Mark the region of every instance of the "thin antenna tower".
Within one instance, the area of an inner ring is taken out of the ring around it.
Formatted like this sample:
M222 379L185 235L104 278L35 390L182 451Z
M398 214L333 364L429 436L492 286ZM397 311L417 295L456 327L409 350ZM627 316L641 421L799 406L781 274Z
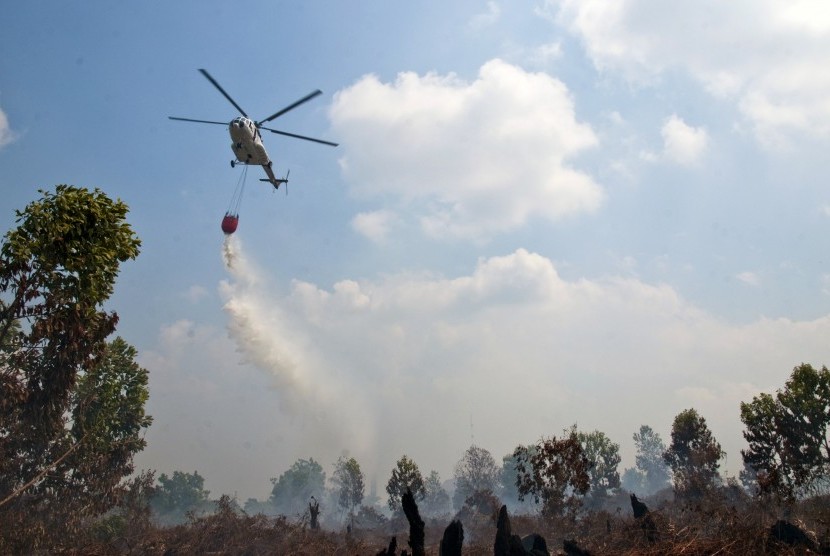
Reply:
M470 427L471 441L471 445L475 445L474 431L472 413L470 416Z

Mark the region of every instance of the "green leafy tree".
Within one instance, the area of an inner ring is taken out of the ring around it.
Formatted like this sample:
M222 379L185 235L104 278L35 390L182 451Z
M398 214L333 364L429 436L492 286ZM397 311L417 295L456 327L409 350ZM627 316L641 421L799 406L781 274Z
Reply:
M425 494L423 477L416 463L405 454L398 461L392 472L386 487L386 491L388 495L388 505L391 511L397 512L402 510L401 504L402 496L409 487L416 499L422 500Z
M761 492L774 493L791 500L800 495L808 494L813 487L826 482L830 468L830 442L827 437L830 424L830 371L825 367L818 371L808 364L802 364L794 369L783 390L778 390L775 395L763 393L748 403L741 403L741 419L746 428L743 434L749 445L748 449L741 452L746 467L742 474L745 483L755 483Z
M477 493L484 492L494 493L497 489L500 471L490 451L472 444L465 452L463 456L457 463L454 470L455 490L453 497L453 504L456 509L460 509L464 504L465 500Z
M618 468L621 458L619 454L619 444L613 443L602 431L594 431L590 433L578 432L577 436L582 447L585 456L591 464L588 470L591 497L598 501L605 498L620 486L620 479Z
M122 478L133 470L132 456L147 445L142 433L153 421L145 412L144 407L149 397L148 380L148 371L140 367L135 360L137 356L137 350L120 337L116 337L112 342L108 343L100 363L82 374L73 393L73 415L72 424L73 438L88 438L71 457L75 465L72 479L78 488L95 483L103 495L113 489ZM107 460L107 465L102 469L101 464Z
M519 476L517 469L519 458L514 452L503 456L499 477L500 488L499 495L501 499L507 504L511 511L515 508L515 513L531 513L536 509L530 496L520 501L520 496L517 484ZM530 445L525 448L532 454L536 449L536 445Z
M642 425L638 433L634 433L633 438L637 452L635 457L636 469L640 473L642 493L646 495L651 494L669 486L670 482L669 470L663 457L666 447L660 435L647 425Z
M159 514L175 521L190 511L196 511L204 507L209 499L209 491L204 489L204 478L196 471L189 473L178 471L174 471L171 477L161 473L157 479L158 485L151 502L153 509Z
M350 458L340 457L336 463L334 472L331 480L334 485L338 498L338 506L347 512L351 520L354 516L354 511L356 507L360 506L363 500L365 488L364 481L364 477L359 464L355 458Z
M448 493L442 484L439 473L433 470L424 481L424 497L422 505L424 515L441 516L448 514L450 510L450 498Z
M0 403L0 513L15 513L22 522L44 524L33 528L18 527L8 535L0 530L0 538L36 543L14 545L23 551L36 549L48 533L59 539L88 517L108 511L124 494L126 482L119 480L133 473L132 455L145 446L136 431L149 426L150 419L142 412L147 390L140 383L147 375L125 357L129 351L122 345L107 346L106 338L115 331L118 315L103 310L103 304L111 296L121 263L138 256L140 242L125 219L128 209L122 201L113 201L102 192L59 184L54 193L41 191L42 197L16 213L18 226L5 235L0 252ZM22 540L23 530L42 532ZM111 385L98 392L92 384ZM7 515L2 521L11 524L15 519ZM120 388L115 385L120 379L128 381ZM112 426L104 422L114 417Z
M672 443L664 454L664 461L672 469L675 492L684 497L697 498L704 494L719 482L719 462L723 455L721 447L712 434L704 418L693 409L688 409L677 415L674 420L671 433Z
M302 515L307 509L307 505L312 496L319 500L324 492L326 479L322 466L312 458L307 459L298 459L293 465L278 478L271 478L273 486L270 500L277 511L290 515Z
M517 462L517 484L520 500L531 497L535 503L542 503L542 514L550 516L557 516L567 512L574 512L581 506L580 496L584 495L590 489L590 477L588 472L591 465L582 448L575 430L571 429L561 438L552 437L548 439L543 439L532 448L520 446L513 452Z
M646 478L642 472L635 468L625 468L620 478L622 488L629 492L639 494L646 492L645 482Z

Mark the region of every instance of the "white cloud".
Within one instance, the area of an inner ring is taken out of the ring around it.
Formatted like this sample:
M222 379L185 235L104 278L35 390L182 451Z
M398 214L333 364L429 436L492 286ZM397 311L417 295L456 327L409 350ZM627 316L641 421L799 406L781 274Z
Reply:
M187 291L184 295L191 303L197 303L203 299L209 296L209 292L204 286L198 285L192 285Z
M493 60L482 66L477 79L469 84L454 75L400 73L394 83L384 84L372 75L337 93L330 111L331 122L347 151L340 161L343 174L356 195L396 201L417 219L425 232L435 237L483 238L524 225L531 217L557 219L597 210L605 197L602 188L588 175L569 166L568 160L599 142L590 126L576 122L572 98L563 82L542 73L530 73L500 60Z
M11 128L6 115L1 109L0 112L0 148L4 147L14 141L17 137L17 135Z
M750 286L756 287L760 286L761 281L757 273L749 271L745 271L736 275L736 278L740 281Z
M618 72L631 82L652 83L665 71L679 69L686 71L714 95L735 100L740 110L753 125L758 138L769 146L780 144L791 132L802 132L827 137L830 133L830 75L826 70L830 59L830 10L824 0L805 0L798 2L780 2L776 0L743 0L732 2L705 0L701 2L668 3L657 0L547 0L546 5L557 21L581 38L588 54L600 70Z
M665 120L661 133L664 143L664 155L670 160L685 165L694 164L699 160L707 147L708 137L706 130L702 127L696 128L688 125L675 114Z
M556 60L560 60L563 54L562 47L560 42L555 42L542 45L532 49L528 57L530 63L540 66L545 66Z
M370 280L343 280L330 287L295 280L288 295L274 296L275 290L235 244L230 247L232 279L223 285L230 338L238 353L228 348L229 340L185 321L170 327L160 349L164 381L186 381L168 401L173 412L192 407L191 420L210 418L219 402L245 388L240 411L251 413L254 399L265 407L256 431L240 420L249 438L292 438L260 449L259 460L237 465L261 467L263 458L274 469L287 468L298 456L333 461L344 449L355 455L368 472L386 476L400 453L409 453L421 467L448 474L467 442L471 415L476 422L476 441L500 457L519 444L552 434L573 423L590 430L601 429L621 445L629 466L634 453L626 440L644 422L666 435L675 414L696 403L734 463L743 444L737 406L754 394L780 387L793 367L803 361L821 365L829 360L830 316L804 322L764 319L744 325L729 324L688 303L672 287L647 283L635 278L564 279L549 258L521 249L504 256L481 259L471 272L450 278L423 273L403 273ZM256 374L273 381L273 390L263 389ZM417 432L443 430L439 436Z
M387 239L391 229L396 225L400 223L398 216L392 211L384 209L376 211L357 214L352 220L351 225L354 230L376 243L384 243Z
M471 19L468 25L471 30L480 30L496 23L499 19L501 15L501 8L495 1L491 0L487 2L487 11L476 15Z

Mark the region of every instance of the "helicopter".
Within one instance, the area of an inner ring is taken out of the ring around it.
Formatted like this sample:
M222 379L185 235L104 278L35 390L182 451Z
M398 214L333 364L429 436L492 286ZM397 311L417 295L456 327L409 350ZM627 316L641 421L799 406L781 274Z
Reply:
M236 158L230 162L232 168L238 164L262 166L268 178L259 180L271 183L277 190L281 184L288 184L288 175L284 178L276 178L272 168L272 162L263 144L260 130L265 130L277 134L330 146L337 147L337 143L273 129L262 125L275 119L314 98L322 94L321 90L316 90L270 116L260 121L252 120L246 113L208 72L204 69L199 69L203 76L211 82L218 90L240 113L242 117L236 117L230 123L169 116L170 120L223 125L227 125L232 141L231 147Z

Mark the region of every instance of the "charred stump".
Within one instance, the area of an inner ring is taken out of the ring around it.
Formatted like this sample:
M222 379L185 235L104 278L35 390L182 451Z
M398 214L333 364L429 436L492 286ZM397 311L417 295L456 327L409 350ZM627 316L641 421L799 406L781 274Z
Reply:
M526 552L522 544L521 538L517 535L512 535L512 529L507 510L506 505L502 505L499 511L497 525L497 530L494 545L494 556L524 556Z
M410 534L408 543L412 551L412 556L425 556L425 543L424 522L420 516L418 508L411 490L408 487L406 492L402 498L402 508L410 526Z
M630 494L631 503L635 519L639 519L649 514L649 510L646 504L642 502L637 498L635 493Z
M309 502L308 506L310 518L310 526L312 530L316 530L320 528L318 519L319 513L319 503L312 495L311 500L314 502Z
M814 552L819 552L819 546L806 532L796 525L786 520L779 520L769 529L769 539L780 542L793 547L803 547Z
M550 556L546 541L542 536L536 533L533 533L522 538L522 544L527 554L531 556Z
M439 552L439 556L461 556L463 544L464 535L462 523L458 520L453 520L447 527L444 532L440 545Z
M396 556L397 546L396 536L393 536L391 539L387 549L379 551L376 556Z
M639 522L641 529L644 531L646 539L651 543L655 542L656 532L656 525L646 504L638 500L635 494L633 492L630 496L633 513L636 521Z
M563 542L563 549L566 556L591 556L592 553L589 551L580 547L575 541L566 539Z

